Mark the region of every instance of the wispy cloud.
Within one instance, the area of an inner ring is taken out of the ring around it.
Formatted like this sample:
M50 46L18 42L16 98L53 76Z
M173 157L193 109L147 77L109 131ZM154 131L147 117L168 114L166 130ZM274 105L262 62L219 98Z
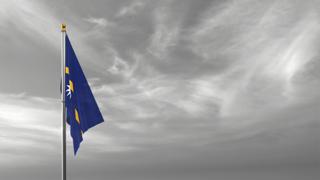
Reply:
M164 7L156 10L154 14L154 33L151 35L150 40L150 45L147 49L151 54L159 58L163 59L166 55L168 50L173 46L175 46L179 36L179 24L172 23L167 11L169 10Z
M285 18L291 18L291 10L296 6L289 6L286 10L282 9L281 3L274 2L266 3L253 3L254 8L247 11L246 6L253 1L249 1L242 3L226 3L225 7L215 15L209 14L213 11L208 11L209 15L196 27L193 35L191 38L194 43L194 51L204 58L210 60L213 56L218 61L222 58L227 58L228 64L220 75L208 75L205 81L211 79L212 89L218 89L223 94L215 95L222 100L222 114L232 114L238 111L245 111L263 106L265 107L289 104L294 97L291 94L297 87L292 83L293 79L300 71L304 69L304 65L314 58L318 54L310 48L317 43L316 37L319 32L317 22L313 12L306 13L303 11L298 15L298 19L289 23L281 21ZM276 17L273 15L284 10ZM220 80L223 84L217 83ZM239 110L245 107L247 109ZM275 99L270 97L278 97Z
M43 152L51 154L55 154L54 148L55 149L59 148L56 146L59 140L59 126L60 124L59 101L54 99L29 97L24 95L15 95L1 94L0 97L1 101L0 106L1 111L0 116L1 121L0 126L2 130L0 134L0 141L2 145L0 149L1 152L7 155L6 162L1 161L1 163L6 163L6 165L17 165L16 161L22 158L29 162L37 163L42 160L35 158L36 154ZM16 148L16 152L12 150ZM25 165L22 162L21 165Z
M135 1L130 4L126 6L122 7L116 15L116 17L121 17L133 15L135 14L145 6L145 2L144 4L143 1Z
M1 3L0 12L1 12L0 17L2 20L0 24L4 28L8 28L8 29L12 28L12 25L20 27L20 31L29 36L33 37L37 36L49 41L49 44L54 46L59 47L56 39L59 39L59 25L61 22L51 14L47 7L35 1L25 1L21 0L11 1L1 0L0 3Z
M98 18L91 17L84 19L84 20L95 25L99 27L103 27L115 25L111 22L110 22L104 18Z
M318 126L319 90L320 86L319 61L319 28L318 11L311 0L302 2L276 1L214 1L210 3L203 1L167 1L155 2L135 1L131 2L109 1L101 2L83 13L83 7L87 7L85 0L74 6L62 6L57 2L51 2L58 10L36 1L0 1L3 5L0 8L0 37L6 39L12 38L8 26L13 24L14 30L28 37L25 43L31 44L38 41L37 36L42 37L42 42L59 47L60 40L58 26L60 18L68 20L69 34L74 48L86 74L106 121L86 134L84 144L80 149L81 157L86 160L94 159L107 167L103 157L109 157L113 162L127 164L134 162L144 167L155 162L160 162L171 167L175 169L191 163L198 168L227 167L243 168L243 166L286 164L301 165L315 162ZM59 145L60 107L57 99L29 96L28 93L17 95L0 94L0 125L4 130L0 132L1 152L9 157L4 162L15 162L20 157L27 162L32 157L36 157L35 149L51 155L57 154ZM35 58L35 56L22 57L17 53L18 62ZM148 158L130 161L139 153ZM32 88L48 90L44 84ZM59 83L58 67L53 74ZM39 62L32 65L34 69L45 71L38 67ZM24 79L19 77L15 84L24 83ZM54 76L46 72L39 72L36 77L45 73L49 77ZM16 147L27 154L15 151ZM53 14L65 14L59 18ZM68 149L72 149L69 137ZM118 160L119 152L124 159ZM30 67L24 74L32 72ZM108 160L109 166L115 165ZM27 91L21 85L21 91ZM6 43L0 44L6 48ZM46 78L45 83L50 83Z

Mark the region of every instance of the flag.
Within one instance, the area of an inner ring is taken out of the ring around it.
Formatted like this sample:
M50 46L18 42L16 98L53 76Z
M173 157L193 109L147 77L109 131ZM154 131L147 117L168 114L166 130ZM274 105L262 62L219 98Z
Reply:
M66 34L65 43L65 50L66 54L65 59L66 59L65 70L65 88L66 92L65 97L65 103L67 122L70 126L71 136L73 140L74 154L76 154L83 139L83 135L87 130L104 121L101 113L95 100L89 85L87 81L74 51L67 35Z

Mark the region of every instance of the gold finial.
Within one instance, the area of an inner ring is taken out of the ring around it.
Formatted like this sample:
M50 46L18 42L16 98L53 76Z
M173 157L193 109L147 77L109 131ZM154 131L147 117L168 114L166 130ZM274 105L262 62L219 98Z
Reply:
M66 32L66 24L63 24L62 22L61 27L61 32Z

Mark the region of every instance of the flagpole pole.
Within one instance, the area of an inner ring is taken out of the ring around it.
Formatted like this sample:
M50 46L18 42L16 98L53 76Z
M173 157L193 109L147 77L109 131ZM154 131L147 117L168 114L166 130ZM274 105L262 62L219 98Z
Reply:
M62 82L61 86L62 94L61 92L62 112L62 162L61 160L62 166L61 180L66 180L66 118L65 99L65 53L65 42L66 30L66 26L65 24L61 24L61 72Z

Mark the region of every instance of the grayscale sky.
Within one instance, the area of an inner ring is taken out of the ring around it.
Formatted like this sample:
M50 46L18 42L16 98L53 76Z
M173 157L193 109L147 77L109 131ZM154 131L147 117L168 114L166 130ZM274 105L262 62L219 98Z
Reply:
M56 180L60 178L61 136L61 122L59 86L60 78L60 49L61 39L59 23L66 22L68 34L106 121L85 134L77 157L73 156L72 142L68 132L68 179L73 180L254 180L319 180L320 153L320 0L125 0L0 0L0 180Z

